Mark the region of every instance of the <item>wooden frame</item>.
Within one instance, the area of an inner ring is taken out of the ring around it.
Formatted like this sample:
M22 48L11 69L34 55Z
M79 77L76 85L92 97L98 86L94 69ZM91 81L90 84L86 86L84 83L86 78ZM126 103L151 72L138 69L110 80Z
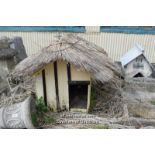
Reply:
M42 70L42 74L43 86L43 92L45 104L47 107L47 97L46 86L46 82L45 69Z
M59 96L58 83L58 76L57 67L57 63L55 60L54 65L54 69L55 83L55 87L56 91L55 89L56 93L56 98L57 106L57 110L61 109L60 108Z

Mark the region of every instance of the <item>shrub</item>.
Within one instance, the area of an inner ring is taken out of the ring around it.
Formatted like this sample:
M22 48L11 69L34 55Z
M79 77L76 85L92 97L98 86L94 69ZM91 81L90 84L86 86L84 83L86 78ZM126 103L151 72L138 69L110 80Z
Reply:
M32 113L31 116L32 122L35 127L42 126L43 124L47 124L54 123L56 122L55 118L51 117L53 116L48 115L49 109L45 104L45 102L43 98L44 97L41 97L39 98L36 99L35 109L36 107L36 112Z
M46 107L45 102L43 98L44 97L39 97L41 98L37 98L36 103L36 109L38 114L42 114L48 112L49 110L47 106Z
M155 105L155 101L151 101L151 104Z
M31 115L32 123L35 127L38 126L38 122L36 113L32 113Z
M56 123L56 121L52 116L44 116L45 125L46 124L47 124L54 123L52 124Z
M94 107L97 96L97 93L94 87L92 85L91 92L90 103L89 112L92 112L93 111L93 107Z

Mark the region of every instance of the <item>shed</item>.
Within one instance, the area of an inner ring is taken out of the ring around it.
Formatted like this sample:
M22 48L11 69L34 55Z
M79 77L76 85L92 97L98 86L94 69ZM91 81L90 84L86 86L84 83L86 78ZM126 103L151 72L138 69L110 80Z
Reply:
M96 80L103 83L108 82L116 82L117 78L118 80L120 76L119 68L118 70L117 67L107 55L107 53L101 48L96 45L85 40L84 39L72 34L67 34L54 41L47 47L43 48L41 52L29 57L25 59L17 65L13 73L14 76L20 76L33 75L36 79L36 93L38 97L43 96L46 103L52 110L56 111L61 110L82 111L87 112L90 106L91 86L92 80Z
M151 76L152 72L153 72L153 68L151 64L150 62L149 64L149 62L145 56L144 51L144 49L138 44L137 44L132 48L121 58L121 62L122 66L124 69L125 77L133 78L138 77L147 77Z

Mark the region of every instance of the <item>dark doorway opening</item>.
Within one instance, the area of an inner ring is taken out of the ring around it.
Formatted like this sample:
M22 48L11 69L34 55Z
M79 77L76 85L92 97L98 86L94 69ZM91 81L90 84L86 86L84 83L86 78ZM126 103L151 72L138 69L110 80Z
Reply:
M87 100L88 88L88 84L70 84L69 87L69 106L71 110L71 108L86 109L87 107Z
M142 73L138 73L133 77L135 78L140 77L144 77Z

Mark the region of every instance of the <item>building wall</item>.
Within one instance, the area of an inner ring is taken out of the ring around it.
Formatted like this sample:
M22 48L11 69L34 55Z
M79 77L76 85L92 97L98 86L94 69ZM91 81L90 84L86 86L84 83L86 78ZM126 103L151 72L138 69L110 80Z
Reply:
M35 72L34 76L36 80L35 88L36 94L38 98L43 97L44 97L43 88L43 82L42 75L42 71L40 71L36 73Z
M147 58L151 63L155 62L155 41L155 35L138 34L134 34L116 33L108 33L101 32L97 33L90 33L86 35L84 34L82 34L80 35L89 41L93 42L102 47L105 49L109 56L110 57L115 61L120 61L120 59L128 50L132 48L135 43L139 43L145 50L145 54Z
M125 73L127 77L132 77L136 74L140 72L141 73L146 77L150 76L152 74L152 70L149 64L143 56L139 56L141 57L137 57L141 59L142 57L143 59L143 61L142 62L144 66L144 68L141 68L137 69L133 68L133 64L136 63L136 59L135 59L127 65L127 68L125 68Z
M90 105L91 93L91 82L88 86L88 94L87 99L88 97L87 104L87 112L89 112Z
M131 48L132 48L135 43L139 43L145 50L145 54L148 59L151 63L155 63L155 35L149 34L134 34L116 33L98 32L97 28L92 28L91 30L89 27L87 33L75 33L78 35L84 38L89 41L93 42L98 45L104 48L110 57L115 61L119 61L122 56ZM6 36L11 37L16 36L20 36L23 38L23 42L25 46L27 54L30 55L38 52L44 47L49 45L55 38L57 36L62 33L63 34L68 33L66 32L0 32L0 36Z
M71 80L74 81L90 81L90 76L88 72L87 74L87 72L76 69L75 66L71 65Z
M68 82L67 67L67 63L63 61L57 61L57 65L58 81L58 86L59 96L60 108L62 109L66 108L69 109L69 93Z
M100 26L88 26L84 27L86 28L86 33L93 32L100 32Z
M58 87L58 91L60 106L61 109L69 109L69 88L68 81L67 66L67 62L61 61L57 61L57 67ZM46 82L47 104L52 110L56 111L57 109L56 90L55 82L54 67L53 63L51 63L44 67L45 71ZM90 76L87 72L81 71L77 71L77 70L72 64L71 66L71 73L72 81L90 81ZM36 79L36 93L38 97L38 98L43 97L44 97L43 88L42 71L40 71L34 74L34 75ZM90 104L90 97L91 89L91 85L92 84L88 85L88 91L87 98L88 96L87 105L87 111L88 111Z
M54 74L54 68L53 63L48 64L45 68L46 85L47 100L47 104L52 110L56 111L57 107L56 96L55 79Z

